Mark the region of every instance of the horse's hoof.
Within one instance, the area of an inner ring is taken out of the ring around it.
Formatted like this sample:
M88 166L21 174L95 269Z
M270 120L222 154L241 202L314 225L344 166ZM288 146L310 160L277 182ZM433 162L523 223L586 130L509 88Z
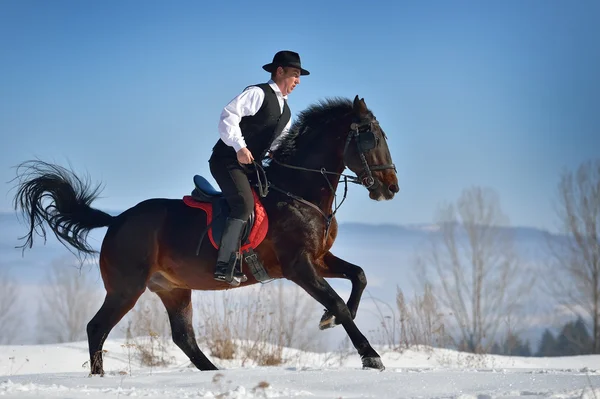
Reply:
M335 316L330 313L330 312L326 310L320 321L319 325L319 329L322 330L335 327L337 325L335 322Z
M381 371L385 370L385 368L382 362L380 357L366 357L362 359L363 369L377 369Z

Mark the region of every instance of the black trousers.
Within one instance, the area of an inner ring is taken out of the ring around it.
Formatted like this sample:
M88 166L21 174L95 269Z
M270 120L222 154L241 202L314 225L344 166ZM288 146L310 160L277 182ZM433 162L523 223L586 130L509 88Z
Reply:
M248 177L239 163L236 158L231 159L228 157L212 157L209 161L210 170L212 175L218 184L231 210L229 217L247 221L254 207L254 199Z

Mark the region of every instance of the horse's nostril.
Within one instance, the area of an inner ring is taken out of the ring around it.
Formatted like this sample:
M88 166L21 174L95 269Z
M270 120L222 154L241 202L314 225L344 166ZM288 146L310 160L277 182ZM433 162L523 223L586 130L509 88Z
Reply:
M389 190L394 193L398 193L399 191L399 187L397 185L393 184L392 184L388 186Z

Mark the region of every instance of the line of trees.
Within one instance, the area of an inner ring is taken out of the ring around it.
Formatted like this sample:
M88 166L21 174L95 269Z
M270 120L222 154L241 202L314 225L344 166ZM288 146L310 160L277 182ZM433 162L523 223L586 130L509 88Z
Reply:
M541 339L536 348L532 346L528 340L523 340L517 335L509 332L504 339L493 344L488 353L500 355L530 357L534 356L539 357L572 356L588 354L593 353L593 340L583 319L579 316L577 319L566 322L555 335L550 329L545 329L542 335Z

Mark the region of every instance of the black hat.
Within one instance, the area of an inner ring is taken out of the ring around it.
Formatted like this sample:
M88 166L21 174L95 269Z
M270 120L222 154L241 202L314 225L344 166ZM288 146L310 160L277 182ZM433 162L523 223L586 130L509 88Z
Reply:
M263 69L268 72L272 72L278 68L276 67L283 66L281 67L289 66L297 68L301 70L301 75L308 75L311 73L301 67L300 57L297 52L287 51L280 51L275 54L272 62L263 66Z

